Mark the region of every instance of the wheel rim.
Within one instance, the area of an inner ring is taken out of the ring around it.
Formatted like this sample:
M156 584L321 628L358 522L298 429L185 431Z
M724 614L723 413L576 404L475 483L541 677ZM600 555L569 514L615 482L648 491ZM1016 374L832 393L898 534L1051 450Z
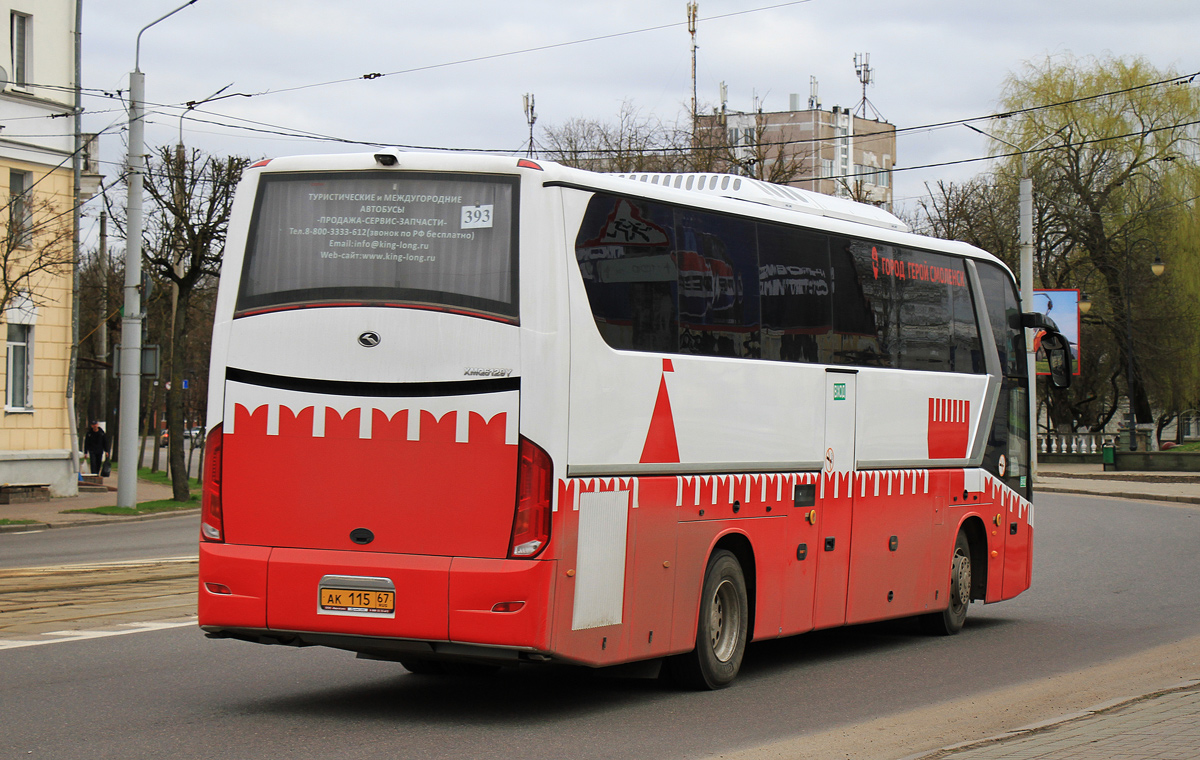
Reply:
M951 602L957 610L969 605L971 581L971 563L970 558L961 548L957 548L953 559L951 579L952 583L951 590Z
M739 642L742 613L740 602L733 583L727 579L723 579L713 594L710 606L710 630L712 651L719 661L727 663L733 655Z

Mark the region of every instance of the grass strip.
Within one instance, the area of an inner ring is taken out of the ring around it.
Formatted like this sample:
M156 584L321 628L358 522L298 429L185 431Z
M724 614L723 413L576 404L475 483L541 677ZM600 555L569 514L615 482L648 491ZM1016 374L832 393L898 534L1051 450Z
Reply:
M19 525L34 524L38 521L30 519L18 519L0 518L0 526L7 525Z
M64 513L85 513L116 516L141 515L192 509L198 508L200 504L200 495L192 495L187 501L183 502L168 499L140 502L134 507L104 506L82 509L63 510Z
M166 470L153 471L148 467L143 467L138 469L138 479L144 481L170 486L173 485L171 478ZM199 489L201 485L200 481L196 478L188 478L188 485L189 489ZM111 469L115 472L119 470L119 463L113 463Z

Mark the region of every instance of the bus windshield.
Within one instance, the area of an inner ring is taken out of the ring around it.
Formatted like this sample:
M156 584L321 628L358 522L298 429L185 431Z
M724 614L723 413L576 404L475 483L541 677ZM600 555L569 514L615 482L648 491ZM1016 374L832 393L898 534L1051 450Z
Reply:
M361 172L267 174L261 180L251 224L236 309L239 315L288 306L329 303L368 303L413 304L496 315L515 321L517 314L516 288L517 178L511 176L377 171Z

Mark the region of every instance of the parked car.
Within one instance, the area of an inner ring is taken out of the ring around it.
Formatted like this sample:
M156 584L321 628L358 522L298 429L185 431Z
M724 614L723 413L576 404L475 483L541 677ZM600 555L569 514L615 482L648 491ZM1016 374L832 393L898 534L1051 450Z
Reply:
M194 428L185 429L182 436L186 439L198 439L203 437L204 433L204 429L201 427L192 427Z

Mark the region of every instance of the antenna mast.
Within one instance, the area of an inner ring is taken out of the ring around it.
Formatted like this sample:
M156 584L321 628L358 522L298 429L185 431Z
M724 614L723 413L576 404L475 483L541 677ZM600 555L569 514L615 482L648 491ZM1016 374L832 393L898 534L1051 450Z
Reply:
M525 116L529 127L529 141L527 153L528 158L534 158L534 125L537 119L537 115L535 111L535 101L534 94L530 93L526 93L523 97L524 109Z
M885 121L882 115L866 95L868 85L874 84L874 71L869 64L870 56L869 52L854 55L855 70L858 78L862 85L862 98L853 113L861 118L871 118L877 121Z
M696 77L697 46L696 39L698 8L698 3L693 1L687 4L687 18L688 28L691 38L691 74L693 90L691 102L693 145L697 138L697 125L698 111Z

